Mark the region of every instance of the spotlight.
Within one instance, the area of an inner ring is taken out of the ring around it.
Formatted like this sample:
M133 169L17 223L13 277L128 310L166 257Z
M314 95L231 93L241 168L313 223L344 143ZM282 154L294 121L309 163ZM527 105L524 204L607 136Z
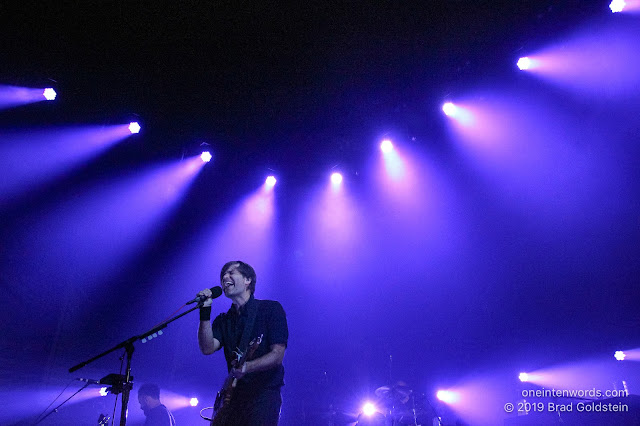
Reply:
M57 94L53 88L45 88L43 92L43 96L44 96L46 100L51 101L55 100Z
M529 380L529 376L528 373L523 372L519 374L519 380L522 382L527 382Z
M276 182L277 182L275 177L273 176L268 176L265 181L265 184L267 188L271 188L275 186Z
M609 6L609 7L613 13L621 12L625 9L626 4L625 0L612 0Z
M99 390L99 394L102 396L107 396L109 392L107 387L103 387Z
M331 182L335 185L337 186L338 185L342 182L343 178L341 174L336 172L331 175Z
M625 359L626 355L623 351L616 351L614 354L615 359L619 361L621 361Z
M201 158L203 162L210 162L210 161L212 158L212 156L209 151L203 151L200 157Z
M436 396L439 400L444 402L447 403L453 403L457 401L458 399L458 394L455 392L448 390L438 390L436 394Z
M375 414L377 410L374 404L370 402L368 402L363 405L362 412L367 416L371 416Z
M527 57L520 57L517 63L518 68L521 70L528 70L531 66L531 59Z
M380 146L381 149L383 153L388 153L392 151L393 149L393 145L391 141L387 139L386 139L384 140L383 140Z
M457 109L457 108L453 103L449 102L446 102L442 107L443 112L448 116L452 116L456 113Z
M190 405L193 407L197 406L199 402L197 398L196 399L195 397L190 399Z
M132 134L136 134L140 132L141 128L138 122L131 122L129 125L129 130Z

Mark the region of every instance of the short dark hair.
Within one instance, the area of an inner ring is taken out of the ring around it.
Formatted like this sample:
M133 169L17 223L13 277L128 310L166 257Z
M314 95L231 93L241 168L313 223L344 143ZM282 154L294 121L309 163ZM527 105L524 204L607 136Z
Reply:
M139 389L138 390L138 395L146 395L159 400L160 396L160 390L158 386L154 384L148 383L141 385Z
M223 276L227 269L232 265L237 264L239 265L237 269L243 277L251 280L249 287L251 294L255 294L255 289L257 278L255 271L250 265L244 262L240 261L230 261L225 264L222 268L220 274L220 281L222 281Z

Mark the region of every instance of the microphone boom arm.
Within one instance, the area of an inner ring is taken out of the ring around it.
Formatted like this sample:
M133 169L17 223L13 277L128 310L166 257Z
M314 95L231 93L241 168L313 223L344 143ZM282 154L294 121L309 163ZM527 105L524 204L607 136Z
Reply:
M197 309L202 305L199 302L196 306L174 317L167 320L144 333L133 336L102 353L93 357L74 366L67 370L71 373L74 372L112 352L125 347L127 357L126 370L122 387L122 402L120 422L120 426L126 426L126 419L127 407L129 400L129 395L133 385L131 373L131 361L134 350L133 344L137 341L145 338L154 333L167 327L168 324Z

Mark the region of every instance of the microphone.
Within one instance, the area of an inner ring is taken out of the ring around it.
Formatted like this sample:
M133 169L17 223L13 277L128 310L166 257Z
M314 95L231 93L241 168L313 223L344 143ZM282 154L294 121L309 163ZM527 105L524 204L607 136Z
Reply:
M98 380L91 379L85 378L76 378L75 380L83 382L90 384L100 384L102 383Z
M210 289L212 293L211 297L209 298L214 299L222 295L223 292L221 287L219 286L215 286ZM187 302L186 304L199 303L204 301L208 299L206 296L196 296L195 298Z

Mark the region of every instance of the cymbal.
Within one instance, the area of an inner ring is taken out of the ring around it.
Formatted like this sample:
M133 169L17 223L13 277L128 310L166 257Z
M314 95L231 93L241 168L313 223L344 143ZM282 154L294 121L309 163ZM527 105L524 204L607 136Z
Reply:
M412 390L408 386L404 385L397 385L393 386L384 386L380 387L375 390L375 395L383 399L392 400L396 400L400 401L407 398L411 394Z

